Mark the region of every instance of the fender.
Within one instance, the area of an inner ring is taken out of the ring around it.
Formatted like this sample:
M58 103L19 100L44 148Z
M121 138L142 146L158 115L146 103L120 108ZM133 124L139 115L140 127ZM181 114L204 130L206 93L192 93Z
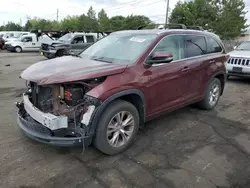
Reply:
M208 82L206 83L210 83L210 81L214 78L219 75L223 75L224 77L224 83L226 83L226 76L227 78L225 71L219 71L213 74L212 75ZM221 95L222 95L224 90L225 85L226 84L222 85Z
M93 136L95 132L98 122L104 110L108 105L109 104L116 99L117 99L123 96L131 94L135 94L139 96L141 99L143 103L143 122L145 122L146 118L146 114L145 99L144 95L140 90L134 89L128 89L114 94L106 99L97 109L97 111L93 114L89 130L87 134L89 135L87 136Z

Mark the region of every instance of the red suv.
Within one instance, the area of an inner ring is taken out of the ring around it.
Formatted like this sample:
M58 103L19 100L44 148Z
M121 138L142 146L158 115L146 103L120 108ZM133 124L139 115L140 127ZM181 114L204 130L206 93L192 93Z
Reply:
M127 149L134 139L140 126L146 122L162 114L196 102L203 109L211 110L216 106L225 86L226 76L225 62L228 58L222 43L216 35L209 32L184 29L165 29L163 30L136 30L115 32L93 44L78 56L67 56L39 62L32 65L22 72L21 77L26 80L27 90L23 95L23 101L16 104L19 109L18 114L18 124L27 136L44 143L60 146L74 146L81 145L85 148L92 143L101 151L112 156Z

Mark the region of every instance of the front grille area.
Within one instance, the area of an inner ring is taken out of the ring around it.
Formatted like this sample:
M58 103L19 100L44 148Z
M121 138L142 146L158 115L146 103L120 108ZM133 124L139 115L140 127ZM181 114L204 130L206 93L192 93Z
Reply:
M44 42L41 46L41 49L44 50L49 50L49 45L48 44L44 44Z
M30 83L31 91L32 91L31 94L32 103L39 109L44 112L50 112L52 108L52 88L48 87L40 86L33 82Z
M250 58L243 58L233 57L229 59L227 63L230 64L235 65L250 66Z

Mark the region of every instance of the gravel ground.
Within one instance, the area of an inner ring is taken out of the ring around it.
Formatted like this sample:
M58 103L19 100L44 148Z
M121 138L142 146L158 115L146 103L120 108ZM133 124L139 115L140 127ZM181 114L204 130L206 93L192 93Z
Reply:
M184 108L147 123L144 128L139 134L134 145L122 154L111 157L104 155L92 147L88 148L83 154L81 148L58 148L38 143L24 136L16 124L16 109L13 102L20 100L20 96L24 88L24 81L19 78L21 71L33 63L45 59L35 53L30 53L17 54L0 52L0 157L0 187L6 188L13 187L20 187L24 188L39 187L43 188L56 187L60 188L64 187L105 188L135 187L148 188L152 187L157 188L246 188L250 187L250 112L250 96L249 87L250 79L239 79L233 78L228 81L223 95L216 109L212 111L201 111L193 107Z

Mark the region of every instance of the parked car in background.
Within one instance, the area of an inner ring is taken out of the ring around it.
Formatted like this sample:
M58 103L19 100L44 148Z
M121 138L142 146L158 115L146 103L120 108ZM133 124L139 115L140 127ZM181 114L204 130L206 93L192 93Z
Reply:
M35 51L39 52L40 47L42 42L48 41L52 41L52 39L46 35L39 37L34 33L30 33L30 34L22 36L20 40L12 41L6 43L5 46L6 49L11 52L15 52L19 53L25 51Z
M49 59L66 55L76 55L78 54L92 44L97 41L98 37L99 36L95 33L82 33L77 32L73 33L68 33L61 37L57 40L48 42L49 43L42 43L41 46L41 50L40 48L41 55L43 55Z
M244 41L246 42L242 42L239 46L235 47L233 51L227 54L231 57L230 58L227 62L226 66L228 74L228 77L232 76L243 77L250 77L250 41Z
M3 35L3 34L0 33L0 49L4 50L2 49L4 49L5 42L3 38L2 39Z
M21 77L27 81L27 90L23 95L23 101L16 104L19 109L18 116L18 124L27 136L44 143L60 146L81 146L86 147L92 143L101 151L109 155L117 154L124 151L132 144L139 129L144 123L165 113L196 102L200 108L208 110L214 109L223 93L226 80L226 71L225 64L228 58L221 40L214 33L185 29L163 29L161 30L140 30L115 32L91 45L78 56L66 56L36 63L32 65L22 72Z
M16 41L21 40L22 36L27 35L31 32L15 32L17 33L13 33L12 37L6 38L5 41L6 42Z
M19 38L23 33L27 33L29 32L21 31L7 31L5 32L4 33L3 38L6 42L9 38Z

